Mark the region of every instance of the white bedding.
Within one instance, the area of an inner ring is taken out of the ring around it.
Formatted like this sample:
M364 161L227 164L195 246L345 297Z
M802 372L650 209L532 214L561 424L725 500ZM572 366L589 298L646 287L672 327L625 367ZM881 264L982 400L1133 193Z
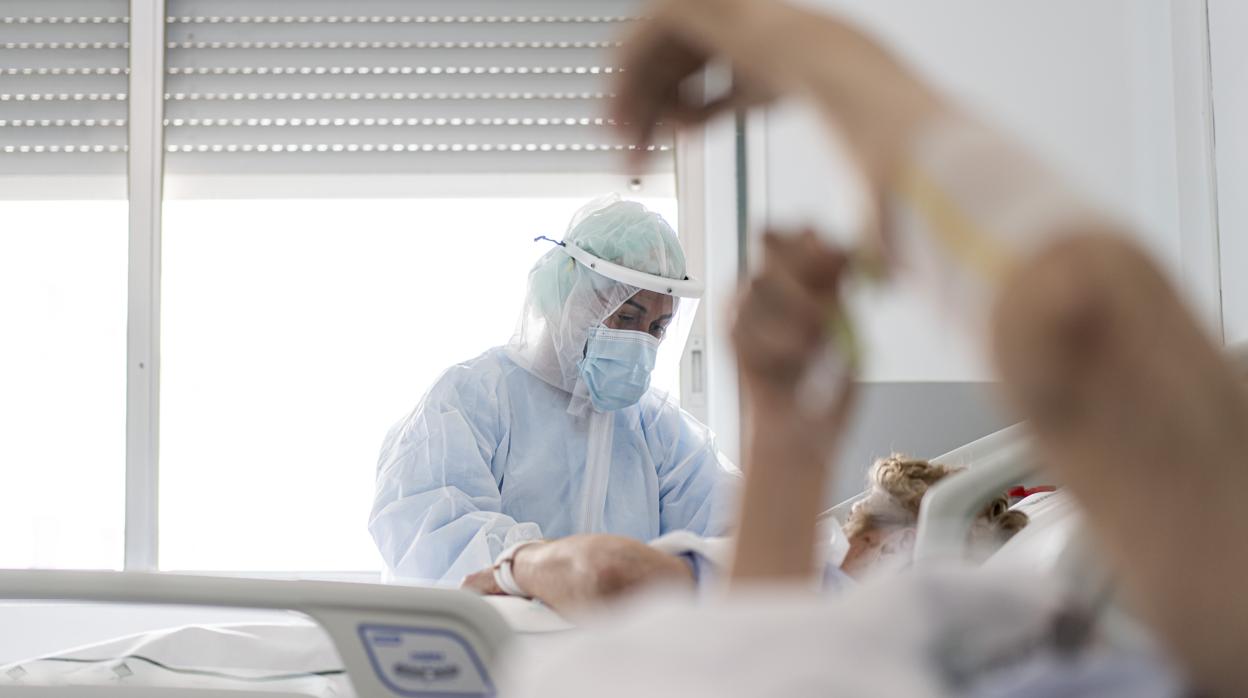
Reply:
M19 660L0 665L0 696L11 695L5 689L40 686L85 687L211 689L330 698L349 698L356 694L328 635L316 623L298 614L271 612L240 612L241 618L251 613L256 621L188 624L185 619L194 617L195 609L183 608L166 617L183 619L167 628L130 633L102 642L91 642L71 648L67 642L48 652L46 636ZM541 645L542 637L574 627L541 604L511 597L486 598L516 632L516 641L530 648ZM134 607L93 604L11 604L0 613L0 619L13 620L20 611L29 627L47 626L49 617L62 624L90 618L90 625L100 626L102 618L117 623L118 615ZM203 618L221 614L215 609L199 609ZM132 620L119 626L130 629L142 621ZM67 637L81 637L71 628L64 628Z
M12 686L156 686L168 688L244 689L253 692L292 693L319 698L341 698L355 695L336 651L325 632L313 622L293 620L283 623L200 625L142 633L73 649L47 657L24 660L0 666L0 688Z

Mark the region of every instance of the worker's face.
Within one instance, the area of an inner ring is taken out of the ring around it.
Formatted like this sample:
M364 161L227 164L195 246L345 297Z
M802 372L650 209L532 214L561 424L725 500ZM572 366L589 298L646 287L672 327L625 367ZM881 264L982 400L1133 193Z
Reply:
M672 296L650 291L642 290L627 300L603 323L610 329L638 331L648 333L657 339L662 340L673 315L674 301Z

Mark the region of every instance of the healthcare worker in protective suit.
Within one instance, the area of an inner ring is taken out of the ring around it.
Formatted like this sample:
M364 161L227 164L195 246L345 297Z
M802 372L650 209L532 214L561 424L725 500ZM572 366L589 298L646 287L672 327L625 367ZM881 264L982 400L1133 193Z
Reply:
M729 529L738 477L735 467L720 458L709 430L648 386L658 350L681 298L697 298L701 285L687 278L685 257L673 230L661 217L637 203L612 198L593 202L576 215L562 241L540 258L529 274L527 298L516 333L509 343L446 370L412 412L389 432L380 455L370 530L392 576L451 585L489 566L517 544L579 533L612 533L646 541L679 529L706 536L724 535Z

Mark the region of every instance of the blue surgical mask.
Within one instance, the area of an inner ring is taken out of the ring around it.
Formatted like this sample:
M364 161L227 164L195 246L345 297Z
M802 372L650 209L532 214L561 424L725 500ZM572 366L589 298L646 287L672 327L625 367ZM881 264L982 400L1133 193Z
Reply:
M579 363L580 373L585 382L593 405L601 411L614 411L637 403L648 388L651 374L656 362L659 340L644 332L611 329L601 326L590 329L584 358Z

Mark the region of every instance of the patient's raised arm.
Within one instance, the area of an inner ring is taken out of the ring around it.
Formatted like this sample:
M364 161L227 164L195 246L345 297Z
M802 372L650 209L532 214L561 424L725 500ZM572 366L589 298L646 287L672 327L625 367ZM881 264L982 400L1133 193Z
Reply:
M1248 642L1248 605L1242 595L1248 584L1248 509L1242 501L1248 486L1248 397L1234 372L1156 267L1143 253L1113 230L1078 230L1039 254L1006 284L995 311L995 354L1011 398L1030 421L1046 464L1073 490L1136 608L1156 627L1202 688L1220 695L1239 695L1248 678L1241 655Z
M833 384L826 386L835 399L816 409L799 403L799 384L828 345L829 329L839 306L839 286L847 259L841 251L827 247L809 231L800 235L766 235L763 267L740 296L733 335L748 405L747 441L741 513L730 579L733 584L752 581L812 579L815 572L816 520L822 505L828 468L852 402L852 384L848 361Z
M615 114L631 143L645 145L655 122L697 123L719 110L782 94L805 97L820 108L854 154L881 214L878 221L893 255L936 282L925 287L930 297L951 289L962 296L945 300L979 341L992 337L993 353L1010 397L1034 430L1045 462L1074 492L1127 591L1204 690L1237 696L1248 683L1248 667L1239 656L1248 644L1248 506L1248 399L1239 380L1155 265L1130 242L1133 231L1107 217L1015 143L959 112L873 40L844 22L771 0L655 0L644 14L654 19L636 34L624 56ZM828 308L782 240L771 238L762 274L745 295L735 337L750 405L750 443L734 580L808 576L813 566L810 541L829 445L818 438L838 433L842 418L836 411L806 423L795 408L797 377L813 357L818 310ZM712 60L728 61L744 90L707 105L690 100L681 82Z

